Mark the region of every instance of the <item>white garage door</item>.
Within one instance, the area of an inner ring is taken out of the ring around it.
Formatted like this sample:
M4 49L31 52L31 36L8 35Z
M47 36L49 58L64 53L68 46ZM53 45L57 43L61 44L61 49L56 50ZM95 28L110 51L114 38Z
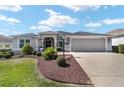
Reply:
M71 42L71 50L74 51L81 52L82 51L87 52L100 51L105 51L105 40L103 39L72 39Z

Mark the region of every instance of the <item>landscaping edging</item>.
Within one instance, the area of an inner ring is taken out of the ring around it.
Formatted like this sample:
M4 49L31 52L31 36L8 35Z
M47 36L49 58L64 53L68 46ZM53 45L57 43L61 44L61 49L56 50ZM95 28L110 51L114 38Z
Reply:
M2 60L14 59L21 58L38 58L38 56L30 55L15 55L17 56L12 56L12 57L7 59L3 58L0 58L0 62Z
M72 57L70 58L72 59L68 60L67 61L68 66L66 67L61 67L56 64L55 60L52 60L46 61L42 58L38 58L38 68L43 76L44 76L49 79L65 83L79 84L86 85L93 85L92 81L90 79L85 72L77 62L73 56L72 55L68 55Z

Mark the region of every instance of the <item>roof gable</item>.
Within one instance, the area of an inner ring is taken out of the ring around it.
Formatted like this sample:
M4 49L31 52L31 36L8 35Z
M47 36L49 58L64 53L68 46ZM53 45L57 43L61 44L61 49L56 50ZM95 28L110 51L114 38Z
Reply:
M15 35L11 35L11 37L35 37L39 36L33 33L27 33L25 34Z
M107 34L111 35L116 36L124 34L124 29L114 29L116 30L109 31Z
M0 42L7 43L11 43L12 42L11 38L8 37L0 34Z

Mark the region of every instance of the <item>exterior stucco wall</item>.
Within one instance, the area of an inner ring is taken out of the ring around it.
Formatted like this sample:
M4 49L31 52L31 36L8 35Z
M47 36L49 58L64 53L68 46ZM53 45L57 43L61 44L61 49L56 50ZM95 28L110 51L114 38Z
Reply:
M37 47L37 43L36 39L38 38L30 37L31 38L25 37L21 37L23 38L20 37L18 38L13 38L12 41L12 49L15 50L20 50L19 45L19 40L22 39L30 39L30 43L33 48L36 49L37 49L38 45Z
M18 50L18 45L17 47L18 42L17 38L13 38L12 41L12 49L14 50Z
M31 46L35 49L37 49L37 41L36 40L38 39L34 38L31 38Z
M124 37L119 37L117 38L112 38L112 45L114 46L115 45L124 44Z
M65 36L71 39L70 40L69 43L66 44L65 42L65 51L72 51L72 39L73 41L73 45L76 45L80 48L79 49L85 45L83 42L78 42L73 40L83 40L81 41L85 40L84 41L88 46L86 47L92 47L92 46L95 42L97 42L95 43L100 42L98 43L102 45L100 47L104 48L105 51L111 51L112 49L112 45L111 38L107 37L97 36ZM33 48L37 50L39 47L45 48L44 47L44 38L47 37L53 37L54 41L54 47L55 49L58 45L58 40L59 42L58 38L59 39L58 35L48 35L44 34L46 35L39 35L39 37L23 37L13 38L12 41L12 49L15 50L20 50L19 47L19 39L28 39L32 40L30 42L32 43L30 43ZM93 40L91 39L97 40L92 42L90 41L88 42L87 38L88 39L89 39ZM95 49L95 45L94 46L95 50L96 49L99 49L99 45L98 47L97 44ZM92 45L87 43L94 43ZM110 39L110 41L107 40ZM85 41L87 40L87 42Z
M106 36L105 41L105 45L106 51L112 51L112 38L107 38Z
M65 46L65 51L71 51L70 48L70 44L66 45Z
M43 46L42 43L42 39L38 38L37 39L37 44L38 48Z

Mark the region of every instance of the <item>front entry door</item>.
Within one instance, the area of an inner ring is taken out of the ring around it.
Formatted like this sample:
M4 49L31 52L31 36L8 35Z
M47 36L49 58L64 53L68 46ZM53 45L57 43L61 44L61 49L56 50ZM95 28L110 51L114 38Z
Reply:
M45 37L44 42L44 48L50 47L54 47L54 39L51 37Z
M51 47L51 41L46 41L46 48L49 47Z

